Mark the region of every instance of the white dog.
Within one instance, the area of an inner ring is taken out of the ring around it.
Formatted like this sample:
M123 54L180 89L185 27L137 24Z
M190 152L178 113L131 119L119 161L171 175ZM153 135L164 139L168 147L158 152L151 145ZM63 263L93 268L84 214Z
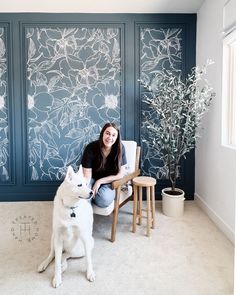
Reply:
M67 267L67 259L72 258L86 256L87 268L87 279L91 282L95 280L95 275L92 264L92 250L94 245L94 241L92 236L93 218L93 213L91 204L89 200L92 196L91 190L87 185L82 173L82 170L80 166L79 172L75 173L72 167L69 165L65 179L58 189L54 198L53 219L53 230L51 240L51 249L47 258L42 262L38 268L38 272L44 271L55 256L55 272L52 284L56 289L62 282L62 273Z

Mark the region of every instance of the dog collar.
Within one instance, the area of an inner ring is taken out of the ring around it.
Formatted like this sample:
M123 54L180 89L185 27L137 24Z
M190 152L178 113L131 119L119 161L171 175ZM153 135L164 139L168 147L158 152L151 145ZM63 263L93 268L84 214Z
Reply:
M68 207L64 205L66 207L70 209L71 211L70 216L71 218L75 218L76 216L75 212L73 211L79 206L72 207ZM93 197L93 195L91 195L91 197L85 199L85 198L78 197L81 199L86 200L89 202L90 202ZM63 204L63 199L62 202Z
M74 208L75 210L78 206L74 207L69 207L71 211L70 216L71 218L75 218L76 216L75 211L74 213ZM87 200L89 203L93 197L93 196L90 197L86 199L78 197L81 199Z
M78 208L76 207L70 207L70 209L72 212L70 214L71 217L74 218L76 217L76 215L74 211L75 208Z

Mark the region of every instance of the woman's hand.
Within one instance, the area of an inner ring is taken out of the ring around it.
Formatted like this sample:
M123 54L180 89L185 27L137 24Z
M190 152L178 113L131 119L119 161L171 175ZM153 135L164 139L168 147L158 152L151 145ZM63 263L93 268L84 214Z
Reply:
M92 189L93 193L94 198L97 193L101 185L101 183L98 179L94 184Z
M101 185L101 184L105 184L110 183L113 181L120 179L123 177L124 177L125 173L125 165L121 166L119 173L116 175L112 175L102 178L98 179L94 184L92 189L93 193L94 198L97 193Z

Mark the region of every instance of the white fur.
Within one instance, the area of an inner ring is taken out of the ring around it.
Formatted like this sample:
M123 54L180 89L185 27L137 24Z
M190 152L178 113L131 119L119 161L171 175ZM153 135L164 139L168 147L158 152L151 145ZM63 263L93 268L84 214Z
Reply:
M54 198L53 219L53 230L51 240L51 249L47 258L42 262L38 268L38 272L44 271L55 256L55 271L52 283L53 287L58 287L62 282L62 272L67 268L67 259L71 257L79 257L86 256L87 268L87 279L91 282L95 280L95 275L92 264L92 250L94 245L94 241L92 236L93 218L93 213L91 204L88 200L90 197L91 190L87 185L83 176L81 167L79 172L75 173L72 167L69 165L65 179L58 189ZM74 212L76 217L69 216ZM76 207L72 210L70 207Z

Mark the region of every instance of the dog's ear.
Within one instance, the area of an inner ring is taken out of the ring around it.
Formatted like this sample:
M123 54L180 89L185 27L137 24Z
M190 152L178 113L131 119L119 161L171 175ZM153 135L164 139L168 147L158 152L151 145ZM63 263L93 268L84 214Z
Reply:
M73 179L74 171L72 167L73 166L68 166L66 175L65 179L69 181L71 181Z

